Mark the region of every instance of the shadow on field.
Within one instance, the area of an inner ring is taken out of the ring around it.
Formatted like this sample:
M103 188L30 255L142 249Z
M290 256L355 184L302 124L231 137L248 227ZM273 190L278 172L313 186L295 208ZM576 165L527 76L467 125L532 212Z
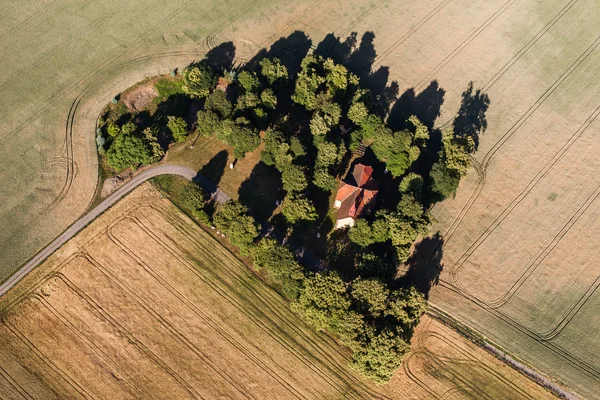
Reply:
M236 48L232 41L228 42L224 42L216 46L207 52L202 62L207 65L216 70L222 72L226 70L229 71L233 68L235 57L236 52Z
M273 43L268 50L264 48L257 53L254 57L247 62L245 67L255 70L259 69L259 62L265 58L271 58L275 57L279 59L283 65L285 65L290 73L292 73L299 69L302 60L308 53L312 45L312 40L308 37L306 33L296 30L286 37L282 37Z
M229 154L227 150L222 150L211 158L200 170L198 173L206 178L212 182L216 186L218 186L223 175L226 167Z
M401 280L408 284L412 284L427 297L432 286L439 284L439 277L443 269L443 264L442 260L443 256L443 239L438 231L435 235L425 238L415 246L414 252L406 263L408 270L406 274Z
M473 82L470 82L468 87L462 94L462 99L461 106L453 124L454 131L459 135L472 138L475 144L475 151L479 146L479 135L485 132L487 128L487 120L485 115L489 107L490 103L489 96L478 89L474 91Z

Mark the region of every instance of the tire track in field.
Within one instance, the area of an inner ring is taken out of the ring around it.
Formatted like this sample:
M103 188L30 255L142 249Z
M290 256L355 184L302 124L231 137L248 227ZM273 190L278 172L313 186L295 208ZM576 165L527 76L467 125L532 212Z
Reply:
M240 270L246 273L250 272L240 261L221 245L210 247L193 236L180 225L184 222L179 218L175 218L170 215L164 215L164 211L152 204L148 204L148 208L155 209L161 217L166 218L169 223L203 253L203 257L213 261L217 264L222 264L224 259L229 261L233 265L240 265ZM307 334L303 331L298 329L296 321L291 321L288 316L279 311L282 306L287 306L280 297L270 290L264 293L257 292L255 287L248 284L244 276L234 275L229 268L224 268L224 270L256 297L261 299L271 307L270 311L284 322L290 330L303 337ZM203 263L186 249L176 244L179 242L167 234L162 232L167 238L178 246L180 250L175 250L170 247L166 247L165 240L158 240L158 244L162 246L196 275L209 285L214 286L213 281L221 281L225 287L230 287L217 273L212 271L209 265L204 265L204 273L211 274L210 278L203 277L197 268L192 265L188 265L188 261L181 258L180 253L185 253L191 258ZM353 375L349 374L343 368L333 365L328 368L334 367L340 373L335 373L339 378L348 382L352 381L359 387L368 392L373 396L382 394L373 392ZM313 349L313 352L321 354L323 360L330 357L328 352L319 346ZM243 313L246 312L236 299L231 299L238 304L237 308ZM216 258L215 251L217 247L223 258ZM261 310L255 310L268 319L272 319ZM220 294L223 290L217 285L215 290ZM210 235L206 234L208 241L215 241ZM346 358L341 352L335 351L340 357ZM249 318L257 318L250 313ZM315 341L307 341L315 346ZM268 300L265 295L269 296L273 301ZM147 230L153 230L142 225ZM154 226L154 229L162 230ZM192 226L197 227L194 222ZM287 342L282 343L287 346Z
M451 367L448 362L452 362L461 363L461 362L474 364L486 373L493 377L507 387L512 389L516 393L520 393L525 398L535 400L535 398L525 391L519 386L498 372L486 363L474 356L463 348L456 344L456 342L452 342L438 332L427 331L422 334L423 338L421 339L424 343L428 339L437 340L456 350L463 358L455 358L437 354L429 349L426 344L423 344L421 351L427 354L429 357L437 359L441 363L445 364L456 376L461 377L457 370ZM472 385L470 379L464 378L463 383L472 388L476 392L480 391L478 387ZM487 392L480 393L485 394L487 398Z
M0 40L4 41L5 38L15 32L15 31L25 27L48 11L62 0L52 0L51 2L38 11L22 20L18 22L15 26L0 34Z
M518 0L508 0L485 21L455 49L449 54L427 75L415 86L415 91L421 91L430 80L451 60L463 50L477 37L484 31L499 17Z
M0 363L0 374L19 395L25 399L30 399L34 400L33 396L27 392L27 390L23 387L11 376L9 372L4 369Z
M521 58L525 54L558 22L562 19L562 17L580 0L570 0L553 18L524 45L520 48L518 52L493 75L480 89L482 93L487 94L490 88L491 88L504 76L506 72L510 70ZM444 129L451 126L458 113L446 122L439 125L439 129Z
M283 303L281 297L270 291L259 293L253 286L248 285L244 276L233 275L229 269L225 271L235 279L237 283L245 287L248 291L271 307L270 311L284 322L286 323L288 329L295 332L300 336L306 336L305 332L298 329L296 322L289 319L288 316L279 311L283 306L287 307L287 304ZM209 248L206 244L199 241L188 233L185 229L180 227L181 220L175 220L175 218L168 218L168 223L170 224L183 235L202 252L202 256L217 263L222 263L224 259L228 260L232 265L241 265L240 271L248 273L250 272L242 263L225 248L219 244L213 248ZM344 380L348 381L352 381L357 385L365 390L371 390L352 375L346 375L347 372L336 365L332 366L338 371L345 376ZM312 350L316 353L320 353L323 359L330 358L329 353L312 340L306 342L316 347ZM204 267L211 276L207 283L212 284L211 279L222 281L221 277L217 273L210 270L210 266L207 263ZM180 247L180 249L191 257L197 260L196 256L192 254L186 249ZM216 258L214 250L218 247L223 258ZM345 359L345 355L338 351L334 351L338 356ZM179 253L177 251L168 249L176 258ZM167 238L175 243L178 242L167 235ZM320 340L319 344L324 342L319 336L315 337ZM194 268L193 272L198 276L198 271ZM259 309L256 311L264 315L263 311ZM153 205L149 205L149 208L154 208L159 212ZM213 241L213 238L208 235L209 240ZM265 296L275 300L270 301ZM229 285L225 282L224 284L226 288ZM265 315L266 319L271 317Z
M87 81L112 64L117 60L128 53L130 48L138 44L162 25L172 19L178 13L194 2L191 0L187 0L180 6L166 16L148 29L135 39L124 46L122 50L95 69L91 71L69 88L66 88L60 91L54 96L52 101L47 102L45 106L41 107L39 111L34 113L21 124L11 131L5 134L0 136L0 140L8 136L20 132L24 127L28 125L38 116L45 111L52 105L61 99L67 94Z
M54 276L61 279L70 290L78 296L99 314L100 318L110 324L119 332L126 337L126 339L154 362L177 382L181 385L182 389L186 391L192 398L204 399L200 394L196 392L195 388L191 385L157 355L153 352L145 345L140 341L128 330L117 321L92 298L71 281L64 273L58 273ZM86 257L82 253L81 257Z
M600 106L598 106L586 120L574 133L555 155L544 166L528 184L511 202L502 212L461 256L454 265L450 272L452 279L460 289L470 293L468 289L460 281L459 272L469 258L512 212L550 172L554 167L568 152L574 144L600 116ZM507 302L517 291L517 285L520 287L526 278L522 279L525 275L530 276L533 271L549 253L548 248L553 249L576 221L587 209L589 205L584 208L585 204L593 197L593 201L597 196L593 195L600 187L600 185L572 215L563 226L563 227L554 237L549 244L542 249L532 261L526 265L524 270L506 293L499 298L485 303L490 307L495 308L499 307ZM541 260L537 261L544 253L546 253ZM568 228L564 233L563 230L568 226Z
M284 331L280 332L289 340L287 340L270 328L264 325L261 318L272 322L273 327L277 325L275 321L261 310L256 307L255 312L259 314L257 316L250 312L235 298L226 293L226 289L222 289L219 285L215 284L214 281L221 282L226 288L228 285L217 274L211 271L207 265L204 265L205 269L204 273L208 273L213 276L207 277L203 276L198 270L186 260L181 257L179 252L171 248L151 234L148 235L156 241L157 245L161 246L189 270L228 302L234 306L237 310L251 320L262 330L278 342L308 368L318 374L336 390L340 391L341 395L346 396L351 395L344 390L337 387L337 383L331 380L328 374L324 373L319 366L307 360L305 355L303 355L290 345L288 341L298 342ZM370 393L370 389L364 387L364 385L353 377L349 378L344 371L336 366L337 372L331 369L333 366L325 366L333 376L337 376L342 381L349 382L353 382L366 391ZM243 279L234 275L233 277L255 295L271 307L270 311L277 315L276 311L282 304L272 304L252 287L246 284ZM220 245L211 248L200 247L203 253L203 257L213 262L217 265L222 264L223 259L217 257L214 253L216 248L223 247ZM298 335L305 336L304 332L298 331L291 326L288 320L281 318L282 322L285 322L288 328L295 331ZM113 241L125 251L131 252L124 243L119 243L119 239L113 236ZM317 353L321 353L324 360L330 357L326 354L322 354L322 350L313 349ZM204 264L185 249L181 249L192 258ZM235 265L239 263L239 260L233 258L229 261ZM228 272L228 268L224 267L223 270ZM183 235L190 236L186 231ZM144 225L139 227L144 230ZM247 304L253 304L249 300ZM315 358L311 354L310 358Z
M68 384L69 387L79 394L82 398L89 399L95 399L90 394L73 379L63 370L60 368L53 362L36 346L14 325L7 318L2 322L21 343L34 354L50 369L57 375L61 377L64 382Z
M437 6L424 17L415 24L408 32L403 35L398 39L379 56L376 57L373 67L381 65L386 58L401 45L407 40L426 23L432 18L440 11L454 0L445 0L440 2Z
M444 235L445 239L444 247L450 242L457 228L461 223L464 217L482 191L486 181L487 168L500 148L517 132L519 128L523 126L535 112L562 84L600 45L600 36L598 36L594 42L570 65L536 101L526 111L500 138L485 155L481 162L483 177L478 183L475 189L448 230Z
M238 391L243 397L247 398L256 399L252 394L246 391L241 387L237 383L230 375L219 367L200 349L192 343L186 335L185 335L162 316L161 314L157 312L142 299L137 296L132 292L116 277L106 268L90 254L86 254L86 257L92 266L98 270L112 281L125 293L141 306L141 308L156 320L162 326L169 332L171 336L190 350L218 375L222 377L230 384L232 388ZM125 252L126 255L130 257L135 261L130 252Z
M484 303L477 299L471 296L467 296L450 283L440 278L439 284L446 289L464 297L467 300L478 306L484 311L507 324L507 325L533 340L538 344L544 347L567 362L572 366L583 373L600 381L600 370L568 352L559 346L549 341L543 340L534 332L498 310L486 307Z
M73 335L84 343L87 347L91 349L94 354L104 362L109 365L115 370L119 372L122 376L126 377L125 384L130 390L131 388L136 395L143 393L145 399L155 398L142 387L138 383L134 377L123 369L116 363L99 347L95 343L89 339L52 304L47 300L46 296L36 293L31 297L36 300L62 323ZM108 373L112 375L112 371L107 371ZM122 380L117 378L120 382Z
M143 269L156 281L168 291L172 295L180 301L198 317L210 327L224 337L227 342L263 370L271 376L287 390L298 398L307 398L299 392L267 364L231 335L223 328L209 317L184 295L132 252L124 243L116 243L113 238L111 240L128 256ZM136 291L124 283L119 283L119 278L102 266L102 272L121 287L126 293L134 298L138 303L143 304L152 310L155 314L160 315L143 299L134 292ZM260 349L253 345L254 349L260 352ZM100 266L102 265L98 260L94 261ZM276 361L273 362L283 370ZM136 221L132 220L133 224ZM171 326L171 323L167 321Z

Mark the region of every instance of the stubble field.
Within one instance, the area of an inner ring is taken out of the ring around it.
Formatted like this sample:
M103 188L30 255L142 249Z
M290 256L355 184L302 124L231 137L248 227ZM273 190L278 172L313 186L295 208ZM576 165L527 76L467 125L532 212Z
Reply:
M357 67L379 69L376 80L396 79L403 106L437 127L451 126L469 82L489 96L490 106L485 115L489 129L481 136L473 170L461 185L456 197L434 208L444 240L444 266L439 285L430 292L430 302L482 333L503 349L587 397L597 398L600 391L600 300L596 291L600 275L597 257L598 203L597 144L600 85L597 78L600 53L600 3L594 0L501 0L347 1L335 0L258 2L241 0L229 8L218 2L118 3L31 0L17 3L4 1L0 25L3 76L0 80L1 155L0 203L0 279L4 278L82 213L92 199L96 180L94 121L108 98L142 78L183 65L218 43L233 39L240 59L248 58L259 49L296 30L304 31L316 44L330 32L343 39L355 30L363 53ZM320 48L331 56L339 56L342 50L332 40Z
M0 327L0 392L2 399L101 398L306 398L478 398L535 399L550 398L550 394L435 320L425 317L415 336L413 351L389 385L378 386L361 379L346 367L349 353L328 336L315 333L298 319L279 296L214 239L197 226L149 185L145 184L119 203L68 243L4 297L0 303L2 321Z

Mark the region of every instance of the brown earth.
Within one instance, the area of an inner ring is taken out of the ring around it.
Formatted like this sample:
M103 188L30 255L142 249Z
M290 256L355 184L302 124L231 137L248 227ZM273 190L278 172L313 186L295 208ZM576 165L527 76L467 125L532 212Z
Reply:
M3 399L38 398L257 398L438 398L452 394L453 398L536 399L551 398L547 392L429 316L419 325L413 344L414 350L406 359L404 367L388 385L377 386L359 377L347 367L349 353L328 336L314 332L302 323L281 298L226 249L190 220L148 184L144 184L94 222L29 275L0 300L1 320L0 329L0 393Z

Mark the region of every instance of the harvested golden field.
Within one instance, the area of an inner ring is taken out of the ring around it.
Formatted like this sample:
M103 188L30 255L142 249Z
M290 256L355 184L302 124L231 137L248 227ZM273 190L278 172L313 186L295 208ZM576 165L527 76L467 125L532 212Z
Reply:
M0 281L6 277L77 218L93 199L98 174L93 132L97 116L110 98L139 80L183 66L221 42L233 40L240 60L299 29L317 45L329 32L344 39L355 30L359 56L353 58L357 70L379 69L372 80L379 89L384 81L397 80L400 102L394 113L409 110L436 127L451 126L470 81L491 99L485 118L487 126L475 155L475 167L463 182L455 198L440 204L434 210L443 239L444 268L439 285L430 292L430 302L477 330L507 352L587 397L600 399L600 299L596 291L600 275L596 249L599 186L596 161L600 86L597 77L600 53L600 3L596 0L441 0L379 1L299 0L294 2L238 0L228 8L215 1L139 2L103 2L32 0L18 3L0 0L3 11L0 24L3 74L0 80L0 160ZM333 39L319 46L324 53L342 58L344 49ZM283 45L284 49L307 44L301 34ZM239 180L227 178L233 189Z
M414 351L389 385L377 386L355 375L347 366L349 353L328 336L314 332L297 318L278 294L268 287L241 262L146 183L99 218L17 285L1 300L2 320L0 327L0 393L3 399L39 398L207 398L404 398L424 399L450 395L454 398L534 399L549 398L549 394L522 375L494 358L437 321L426 316L415 335Z

